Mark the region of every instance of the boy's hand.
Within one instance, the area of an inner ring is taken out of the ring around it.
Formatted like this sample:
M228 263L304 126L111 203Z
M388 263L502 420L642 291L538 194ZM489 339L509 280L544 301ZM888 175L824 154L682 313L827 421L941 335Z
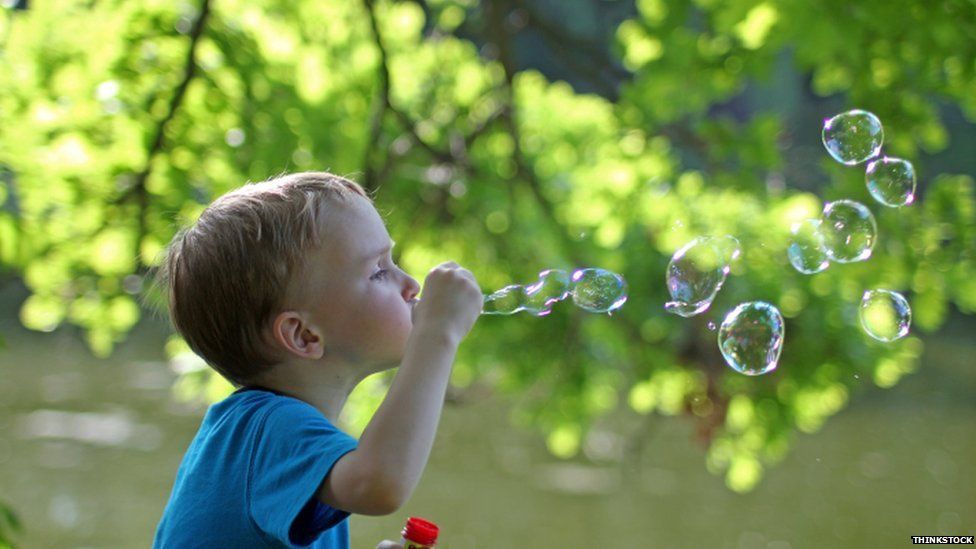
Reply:
M425 279L423 297L413 309L413 327L405 347L401 364L386 396L360 437L359 446L339 459L324 479L318 498L329 506L356 514L383 515L393 513L408 500L419 480L430 453L458 345L470 330L482 310L484 298L473 274L450 261L432 269ZM399 544L381 545L381 549L399 549Z
M403 549L403 546L401 544L388 540L384 540L377 545L376 549Z
M481 289L472 273L453 262L445 262L431 270L425 279L422 298L414 309L414 329L432 330L448 334L455 343L459 343L468 333L479 316L483 307L484 299Z

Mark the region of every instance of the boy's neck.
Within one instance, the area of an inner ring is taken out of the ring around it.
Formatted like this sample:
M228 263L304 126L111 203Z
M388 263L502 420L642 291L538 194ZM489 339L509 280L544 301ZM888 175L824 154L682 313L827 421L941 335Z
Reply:
M255 381L257 385L303 401L315 407L331 422L335 424L350 393L366 376L347 365L313 365L307 364L279 364Z

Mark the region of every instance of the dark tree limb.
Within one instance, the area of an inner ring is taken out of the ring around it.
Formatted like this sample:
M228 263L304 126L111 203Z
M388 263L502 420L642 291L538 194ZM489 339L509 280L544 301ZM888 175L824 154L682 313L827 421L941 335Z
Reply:
M417 132L416 123L404 112L393 105L391 97L391 83L388 52L383 43L373 0L363 0L369 19L374 42L380 54L379 68L378 72L380 83L379 97L375 100L370 119L370 132L364 155L364 187L372 191L378 186L377 173L371 162L374 149L378 148L382 131L382 122L387 112L392 113L400 125L408 134L412 141L428 152L436 161L444 163L456 163L457 159L449 150L442 150L424 140ZM386 173L389 169L389 159L387 154L387 160L378 173Z
M196 61L197 49L210 13L210 0L202 0L199 15L190 30L190 43L184 65L184 74L171 99L167 113L157 126L155 135L150 146L146 164L143 170L136 177L134 186L139 212L138 220L139 226L136 242L137 249L136 253L137 261L142 264L141 255L138 248L146 233L146 219L148 207L148 194L146 183L151 172L153 163L156 157L163 151L165 138L165 131L182 105L185 94L199 67Z
M517 106L514 101L513 82L516 69L511 49L510 37L504 26L505 10L510 7L510 1L501 0L487 5L489 32L494 38L505 76L505 88L503 96L503 107L500 111L500 117L506 129L510 134L514 143L512 159L517 168L516 177L525 182L532 196L561 238L565 255L577 266L589 265L585 255L575 242L569 239L555 215L555 207L542 191L541 180L521 148ZM699 433L702 438L711 438L723 416L727 402L717 391L718 376L714 372L714 353L709 353L696 342L692 342L685 350L683 358L707 373L705 391L715 404L716 412L702 420ZM622 314L617 319L633 343L629 348L640 348L644 343L640 327L634 319ZM688 128L681 127L675 130L681 133L681 137L704 153L704 142L691 132L683 133ZM578 326L571 324L568 336L571 340L579 340Z
M211 9L210 0L202 0L199 14L189 32L190 42L184 65L183 75L172 96L166 113L156 126L148 147L147 159L143 170L136 174L133 185L110 204L114 206L119 206L134 198L138 211L137 219L138 227L134 250L138 270L147 267L141 259L140 245L146 234L148 206L149 199L146 185L156 158L164 151L166 130L176 115L182 104L189 85L196 75L199 68L196 59L197 48L204 32ZM107 217L105 222L90 237L96 236L106 228L111 217Z
M134 194L140 207L140 227L144 229L144 216L148 198L146 183L151 173L153 161L165 148L165 132L181 106L187 89L197 72L199 68L195 59L198 45L203 33L210 11L210 0L202 0L200 14L194 23L189 33L190 43L187 53L183 75L172 96L166 113L156 126L154 134L148 147L147 161L143 170L135 175L135 182L126 192L113 201L112 205L118 205L128 201Z
M374 42L380 54L380 60L378 70L379 86L378 97L374 98L370 116L369 135L365 146L363 164L363 186L368 191L374 191L378 184L375 171L372 164L372 158L374 151L378 146L382 130L382 123L386 112L391 105L390 94L390 76L387 52L382 40L377 19L375 14L373 0L362 0L367 11Z

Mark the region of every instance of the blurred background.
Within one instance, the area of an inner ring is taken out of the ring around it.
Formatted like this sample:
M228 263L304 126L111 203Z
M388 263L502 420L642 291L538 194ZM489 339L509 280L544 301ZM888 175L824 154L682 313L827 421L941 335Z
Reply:
M396 243L396 260L418 279L439 262L454 259L474 272L485 291L531 282L546 268L606 267L627 278L631 298L613 315L588 314L563 302L542 319L525 314L483 317L461 348L431 461L412 500L397 515L351 519L354 548L396 538L407 516L420 515L441 525L443 547L713 547L777 549L908 545L911 536L976 534L976 205L976 6L971 1L599 0L340 0L7 1L0 8L0 482L0 547L140 547L149 546L179 464L207 406L231 390L173 332L150 279L171 236L225 191L287 171L326 170L351 177L370 189ZM844 166L830 158L820 141L824 120L855 107L876 113L885 128L883 154L910 160L919 175L914 204L892 209L873 200L864 185L864 166ZM865 203L877 219L879 237L870 260L802 275L786 259L791 227L842 197ZM743 252L710 310L689 320L665 312L664 272L673 253L698 235L736 235ZM738 303L754 299L775 304L785 317L786 337L778 369L764 376L746 377L727 368L710 328ZM869 338L857 322L861 294L874 287L902 292L913 308L911 333L888 344ZM383 396L391 376L378 374L360 385L343 412L343 429L358 435Z

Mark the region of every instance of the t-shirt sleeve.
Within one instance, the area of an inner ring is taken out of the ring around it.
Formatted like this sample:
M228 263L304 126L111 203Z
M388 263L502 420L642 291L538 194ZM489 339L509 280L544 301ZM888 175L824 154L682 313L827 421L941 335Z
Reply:
M300 401L289 399L270 409L257 437L248 472L248 510L256 526L267 535L288 546L298 546L310 544L319 534L348 517L349 513L318 503L315 497L317 490L338 459L357 447L357 441L334 426L312 406ZM296 520L302 521L302 527L293 529Z

